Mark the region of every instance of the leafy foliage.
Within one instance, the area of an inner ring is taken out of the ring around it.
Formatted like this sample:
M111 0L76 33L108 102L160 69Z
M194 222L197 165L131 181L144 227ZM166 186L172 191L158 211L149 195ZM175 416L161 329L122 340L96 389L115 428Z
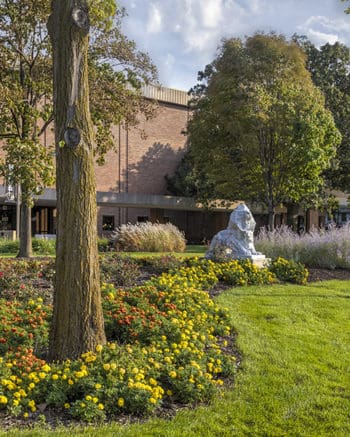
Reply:
M337 148L336 160L333 168L327 171L326 175L332 188L336 188L346 190L350 188L350 83L350 49L346 46L338 42L331 44L327 43L319 48L315 47L306 37L294 35L294 39L300 45L307 55L307 61L306 65L311 74L312 79L316 86L320 88L324 94L326 106L332 113L336 125L342 136L342 141Z
M223 41L218 57L199 74L199 84L193 89L194 97L192 104L194 115L189 124L189 148L195 166L204 172L218 197L233 200L242 199L259 202L266 206L269 212L269 225L273 226L274 209L278 205L287 201L315 203L323 184L322 173L330 164L341 137L335 126L331 113L325 109L323 96L313 84L305 65L305 57L295 43L286 41L284 36L257 34L242 41L236 38Z
M295 283L301 285L305 285L307 281L308 275L308 270L304 266L304 265L299 262L292 260L289 261L283 258L278 258L272 262L270 266L270 271L273 272L280 281L285 282Z
M5 155L0 168L1 175L10 183L22 185L22 202L28 206L32 206L34 196L41 193L42 187L51 185L53 181L52 149L41 146L43 136L53 121L52 98L52 56L47 27L50 10L50 0L0 0L0 138L5 140ZM141 91L142 85L156 81L156 70L147 54L138 51L134 42L129 40L121 31L121 21L125 14L124 9L118 9L115 0L91 0L89 3L92 28L89 64L89 74L91 111L96 133L96 147L94 152L99 163L103 163L105 153L116 145L110 127L124 121L129 125L137 125L139 113L147 117L153 116L154 104L142 98ZM22 223L23 233L26 233L25 223Z

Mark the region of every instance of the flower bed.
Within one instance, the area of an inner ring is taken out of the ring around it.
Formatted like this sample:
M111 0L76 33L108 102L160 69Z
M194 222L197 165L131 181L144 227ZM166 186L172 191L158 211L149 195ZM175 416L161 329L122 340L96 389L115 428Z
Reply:
M233 376L236 367L234 355L223 352L232 340L228 314L212 300L207 292L220 281L232 285L265 284L276 282L276 277L269 269L258 269L248 262L217 263L194 258L186 261L179 267L154 277L140 286L128 288L118 288L110 283L102 283L103 307L108 344L82 355L80 359L61 363L47 363L44 359L48 344L48 333L52 309L42 298L15 300L0 299L0 409L7 410L10 414L34 418L40 413L55 407L55 411L89 422L100 420L122 414L142 415L149 414L164 405L176 403L184 404L207 401L224 379ZM38 277L52 278L52 264L33 264L23 265L2 264L2 289L21 287L25 277L30 281ZM287 264L283 264L283 272L286 276ZM17 273L18 283L12 282Z

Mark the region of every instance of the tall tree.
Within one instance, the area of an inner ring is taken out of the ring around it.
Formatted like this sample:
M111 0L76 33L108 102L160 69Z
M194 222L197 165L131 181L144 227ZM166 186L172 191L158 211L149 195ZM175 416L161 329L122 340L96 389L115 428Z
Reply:
M99 283L99 272L97 244L96 198L93 157L94 136L89 107L88 61L88 39L90 24L87 1L83 0L52 0L52 12L48 25L53 47L54 75L54 103L56 154L57 222L56 277L54 299L54 307L50 341L50 359L75 358L87 350L94 350L97 344L105 344L105 337Z
M300 36L294 35L294 39L306 53L307 57L306 65L311 74L314 84L321 89L325 97L326 106L332 113L336 125L342 136L342 141L337 148L336 161L336 168L328 170L325 174L331 188L346 190L350 191L350 48L338 42L331 44L327 43L319 48L315 47L305 36Z
M41 193L44 186L50 185L53 181L52 150L45 148L40 142L40 137L51 120L44 99L51 89L51 69L50 62L46 62L49 45L46 29L46 21L49 9L47 0L38 0L30 4L23 0L0 0L0 138L5 141L5 156L0 167L1 174L12 184L20 184L22 193L21 206L20 248L18 256L27 257L31 255L31 210L34 195Z
M52 151L42 147L41 138L53 120L52 105L52 68L51 49L47 32L46 24L50 11L50 0L0 0L0 137L5 143L5 155L0 170L2 175L8 180L22 185L23 217L21 221L21 241L20 256L29 256L31 252L31 209L33 198L39 192L39 188L52 183ZM103 163L103 158L106 151L117 146L112 134L111 125L125 122L128 126L137 124L139 113L143 113L146 117L153 116L154 105L142 97L141 88L143 84L156 81L156 69L146 54L138 51L134 42L125 37L121 31L121 23L126 11L117 8L115 0L90 0L92 29L90 36L89 76L92 117L97 137L94 153L99 163ZM26 163L28 172L22 172L24 161L17 152L19 141L22 149L26 148ZM28 175L33 175L29 185ZM36 147L30 147L34 141ZM29 171L36 168L35 172Z
M194 88L193 117L189 124L189 149L196 167L205 172L210 183L215 186L216 196L233 200L240 199L261 203L266 206L269 217L269 227L273 229L275 209L280 204L290 202L314 202L323 183L322 172L329 166L340 138L331 114L324 106L324 97L313 84L305 65L305 56L295 43L288 42L283 36L257 34L242 41L238 39L224 40L218 57L199 74L199 84Z

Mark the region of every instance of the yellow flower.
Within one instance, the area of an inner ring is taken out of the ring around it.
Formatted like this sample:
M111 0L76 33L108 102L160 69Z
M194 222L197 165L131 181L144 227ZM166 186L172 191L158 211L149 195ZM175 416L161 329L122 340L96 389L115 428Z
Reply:
M19 404L19 400L15 399L13 401L13 405L16 406L20 405Z
M114 363L112 363L111 362L110 367L113 372L117 367L118 366Z
M104 405L101 403L98 404L98 409L101 410L105 409L104 408Z
M117 404L119 407L123 407L125 402L123 398L119 398L117 402Z
M102 384L97 383L96 382L95 387L98 391L99 388L100 390L102 386L100 385Z
M53 374L52 376L52 380L56 380L60 377L56 374Z
M52 369L51 368L48 364L44 364L46 365L43 365L41 369L43 370L41 371L48 372Z
M149 381L150 385L157 385L157 381L153 378L150 378Z
M168 396L172 396L173 394L173 392L169 389L170 390L166 390L168 391L166 392Z
M104 365L103 363L103 367L105 371L111 370L110 369L110 364L109 363L105 363Z
M29 414L28 412L25 412L23 415L24 418L28 418Z
M70 404L69 403L65 403L64 406L64 408L69 409L70 408Z
M169 376L172 378L176 378L177 374L176 375L176 371L171 371L170 373L169 371Z
M86 395L85 399L88 401L91 401L92 399L93 398L89 395Z
M152 396L149 400L150 403L155 404L156 404L157 400L154 398Z
M101 352L103 350L103 346L100 344L96 346L96 350L97 352Z
M69 379L68 382L69 385L73 385L74 383L75 382L71 379Z
M6 396L0 395L0 404L7 404L8 400Z
M97 397L93 397L92 399L93 403L97 403L98 402L98 398Z

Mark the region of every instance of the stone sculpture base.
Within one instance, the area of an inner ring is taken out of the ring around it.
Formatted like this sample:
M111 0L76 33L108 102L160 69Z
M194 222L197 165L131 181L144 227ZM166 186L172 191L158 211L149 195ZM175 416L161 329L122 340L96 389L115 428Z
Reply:
M246 259L248 259L251 260L252 264L258 267L259 268L263 268L268 267L271 261L271 259L266 257L266 256L262 254L260 255L252 255Z

